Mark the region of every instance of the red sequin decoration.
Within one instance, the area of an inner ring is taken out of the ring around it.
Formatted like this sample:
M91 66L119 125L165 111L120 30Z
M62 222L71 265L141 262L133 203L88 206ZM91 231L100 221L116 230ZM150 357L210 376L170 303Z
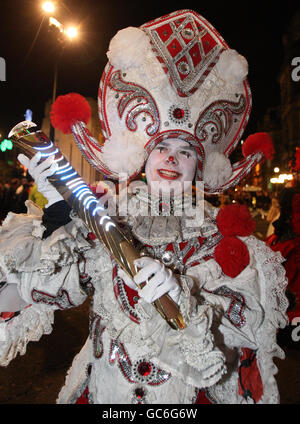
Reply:
M175 110L174 108L173 114L174 118L178 119L182 119L184 117L185 113L183 109L177 108Z
M135 394L138 399L142 399L143 398L145 393L144 393L143 389L139 388L135 389Z
M150 364L146 362L143 362L139 364L138 369L139 374L143 376L148 376L150 374L151 370L151 366Z

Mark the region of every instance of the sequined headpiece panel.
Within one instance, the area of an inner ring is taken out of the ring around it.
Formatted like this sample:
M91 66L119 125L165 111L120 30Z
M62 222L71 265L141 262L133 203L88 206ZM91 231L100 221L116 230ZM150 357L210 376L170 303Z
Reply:
M141 27L146 33L150 39L155 53L165 72L169 74L170 80L176 89L179 96L183 97L191 95L196 92L218 60L221 53L227 45L223 39L209 23L195 12L187 10L188 11L180 11L175 13L145 24Z

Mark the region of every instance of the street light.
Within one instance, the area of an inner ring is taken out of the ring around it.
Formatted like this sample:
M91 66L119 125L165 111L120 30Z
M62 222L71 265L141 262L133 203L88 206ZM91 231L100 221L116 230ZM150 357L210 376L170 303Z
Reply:
M65 32L66 36L72 41L73 39L78 37L78 32L77 28L72 26L73 27L70 27L66 28L64 32Z
M50 14L54 12L55 8L55 6L54 2L50 1L47 1L42 4L42 8L45 12Z
M63 32L63 26L58 20L53 17L49 17L49 26L54 26L61 32Z
M53 28L53 33L55 33L57 37L57 41L62 49L65 47L64 40L67 39L70 41L78 37L78 29L74 26L70 26L65 29L64 25L55 18L53 16L49 16L49 27ZM52 100L52 104L55 102L57 89L58 59L57 54L54 63L54 76L53 83ZM53 13L55 6L54 2L48 1L49 2L44 2L42 6L44 11L49 14ZM50 121L50 139L54 141L54 129Z

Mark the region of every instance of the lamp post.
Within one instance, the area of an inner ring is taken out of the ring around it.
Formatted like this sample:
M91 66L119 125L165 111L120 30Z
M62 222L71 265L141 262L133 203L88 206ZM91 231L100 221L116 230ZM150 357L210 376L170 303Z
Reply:
M53 16L49 16L49 23L48 21L49 26L53 31L57 39L57 41L63 49L65 46L65 40L72 41L78 37L78 29L74 26L64 27L64 25L55 18ZM58 66L58 58L56 57L54 61L54 76L53 81L52 100L52 104L55 102L57 90ZM55 2L51 1L47 1L42 4L43 11L49 15L54 13L55 9ZM50 139L54 141L54 129L50 121Z

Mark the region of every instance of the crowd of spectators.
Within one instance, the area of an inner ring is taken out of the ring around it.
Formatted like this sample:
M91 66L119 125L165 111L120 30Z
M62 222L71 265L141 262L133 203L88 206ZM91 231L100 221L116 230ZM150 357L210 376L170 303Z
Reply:
M234 203L244 204L251 210L261 210L267 212L270 208L273 195L272 193L266 190L256 189L248 190L244 188L237 187L226 191L216 196L208 196L207 200L215 206L222 208L227 205Z

